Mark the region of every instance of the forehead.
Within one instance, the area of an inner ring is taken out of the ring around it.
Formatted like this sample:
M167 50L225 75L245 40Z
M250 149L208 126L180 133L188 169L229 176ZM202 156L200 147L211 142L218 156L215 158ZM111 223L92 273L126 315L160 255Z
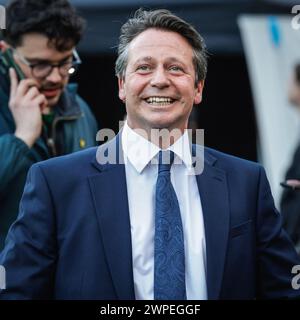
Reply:
M62 52L57 50L49 41L48 37L42 34L36 33L30 33L23 35L21 45L16 48L21 51L23 55L30 59L38 59L53 60L53 61L61 59L68 56L72 53L73 48Z
M191 46L185 38L179 34L175 32L156 29L148 29L140 34L135 38L132 41L129 46L129 60L136 60L144 57L159 58L173 58L184 59L187 63L193 56L193 51Z

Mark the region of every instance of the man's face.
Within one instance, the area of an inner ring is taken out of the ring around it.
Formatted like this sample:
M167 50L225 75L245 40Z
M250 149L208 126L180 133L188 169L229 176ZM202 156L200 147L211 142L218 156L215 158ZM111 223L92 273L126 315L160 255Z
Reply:
M68 60L72 60L72 53L73 47L69 50L61 52L56 50L54 46L49 45L49 41L47 37L41 34L35 33L24 34L22 44L16 48L17 53L19 54L32 64L43 62L52 63L57 63ZM68 82L70 76L61 76L58 68L53 68L50 74L46 78L38 79L33 76L30 67L24 63L15 54L14 58L22 70L26 78L31 78L36 80L39 85L39 91L44 94L48 102L48 107L54 107L57 103L61 95L64 88Z
M194 104L200 103L202 99L203 81L200 81L195 87L195 69L193 63L193 53L192 48L185 38L178 34L178 33L153 29L148 29L136 37L131 43L129 47L128 58L128 62L124 78L119 80L119 96L121 100L126 101L127 116L128 124L133 129L139 128L148 131L152 128L166 128L170 130L177 128L183 130L187 128L188 120L191 111Z

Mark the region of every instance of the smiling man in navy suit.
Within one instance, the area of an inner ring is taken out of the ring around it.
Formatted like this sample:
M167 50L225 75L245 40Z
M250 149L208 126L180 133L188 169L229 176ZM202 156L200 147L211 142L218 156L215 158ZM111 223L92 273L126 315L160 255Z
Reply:
M30 170L21 203L19 216L10 231L0 261L6 270L6 289L1 292L0 297L4 299L229 299L281 298L295 298L300 296L300 292L292 288L292 268L299 263L297 255L281 226L281 217L275 208L264 170L260 165L195 145L190 148L187 125L192 106L201 102L207 66L204 41L192 26L166 10L139 11L122 27L116 68L119 84L119 97L126 105L128 119L118 136L100 147L36 164ZM196 162L202 164L202 170L196 170Z

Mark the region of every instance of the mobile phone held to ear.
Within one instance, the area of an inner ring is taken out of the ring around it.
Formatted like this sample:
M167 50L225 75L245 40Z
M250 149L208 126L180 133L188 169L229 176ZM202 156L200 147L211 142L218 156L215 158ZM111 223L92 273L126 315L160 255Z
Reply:
M13 55L11 48L9 48L4 51L5 52L0 52L0 58L2 63L0 65L0 72L3 74L8 75L9 68L14 68L15 71L19 80L25 79L25 75L23 73L21 69L18 65L14 60Z

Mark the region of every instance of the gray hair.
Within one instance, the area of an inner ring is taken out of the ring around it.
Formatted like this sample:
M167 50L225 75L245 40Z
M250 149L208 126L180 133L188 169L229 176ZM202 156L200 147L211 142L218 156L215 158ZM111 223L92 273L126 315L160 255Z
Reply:
M186 39L192 47L194 55L193 60L196 75L195 78L195 85L201 80L205 79L207 71L207 58L206 47L203 39L193 26L170 12L170 11L163 9L148 11L141 8L135 12L134 16L127 21L121 28L118 49L118 57L115 64L115 73L120 78L124 78L128 60L128 49L132 40L140 34L150 28L154 28L178 33Z

